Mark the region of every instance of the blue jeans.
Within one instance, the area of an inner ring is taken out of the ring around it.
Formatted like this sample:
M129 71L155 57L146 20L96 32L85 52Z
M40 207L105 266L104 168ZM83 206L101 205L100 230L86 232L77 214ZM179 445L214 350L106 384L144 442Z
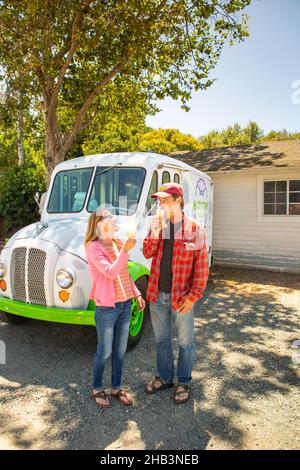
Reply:
M172 310L171 301L171 294L160 292L156 303L150 302L150 311L157 356L157 373L166 383L173 382L174 376L174 362L172 342L172 320L174 321L177 332L177 337L179 349L179 353L177 365L177 377L178 383L185 384L190 384L192 380L192 370L195 358L194 333L194 315L193 308L188 313L181 315L176 311Z
M106 361L112 354L112 370L111 381L113 389L119 389L121 385L122 369L128 340L131 311L131 299L124 302L116 302L115 307L96 306L95 317L98 341L97 351L94 357L93 366L93 388L96 390L103 390L103 375Z

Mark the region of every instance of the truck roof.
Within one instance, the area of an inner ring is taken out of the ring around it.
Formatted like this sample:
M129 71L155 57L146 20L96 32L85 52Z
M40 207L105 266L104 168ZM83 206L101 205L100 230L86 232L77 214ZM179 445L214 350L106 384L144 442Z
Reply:
M90 165L95 166L113 166L119 163L130 166L135 166L140 165L146 167L155 167L158 159L160 164L175 165L181 168L198 173L210 178L207 174L189 165L184 162L165 155L152 152L120 152L116 153L111 153L97 154L79 157L65 161L56 166L55 171L59 171L64 170L85 167Z

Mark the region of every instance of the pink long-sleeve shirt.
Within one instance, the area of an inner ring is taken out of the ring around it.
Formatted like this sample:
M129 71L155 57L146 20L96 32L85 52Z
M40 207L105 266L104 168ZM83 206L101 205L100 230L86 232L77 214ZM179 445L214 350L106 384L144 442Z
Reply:
M89 297L95 301L96 306L110 306L115 307L115 303L119 300L116 297L116 287L115 282L128 261L128 255L122 248L118 257L114 260L112 259L104 245L99 240L95 240L88 243L85 248L88 261L92 284ZM130 276L130 280L132 288L133 297L137 297L141 295Z

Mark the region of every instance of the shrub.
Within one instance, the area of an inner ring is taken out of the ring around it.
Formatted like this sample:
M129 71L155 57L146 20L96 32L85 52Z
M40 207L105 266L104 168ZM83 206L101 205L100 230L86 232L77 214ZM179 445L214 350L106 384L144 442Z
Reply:
M40 216L38 211L38 207L34 199L34 195L37 191L43 193L46 189L46 182L45 173L41 170L32 165L25 165L21 166L14 166L0 176L0 213L4 220L4 226L7 231L13 228L20 228L38 220Z

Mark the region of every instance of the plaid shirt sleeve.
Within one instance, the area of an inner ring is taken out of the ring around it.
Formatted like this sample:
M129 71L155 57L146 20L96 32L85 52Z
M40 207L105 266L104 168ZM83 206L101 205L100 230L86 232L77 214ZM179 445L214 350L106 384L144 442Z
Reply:
M153 238L151 235L151 231L150 229L146 237L143 242L143 254L146 259L148 259L152 257L157 253L159 246L160 238Z
M189 292L187 298L193 302L193 303L202 297L204 291L207 284L208 277L209 273L209 267L208 254L206 245L206 241L204 229L201 227L197 232L196 248L194 254L194 272L193 281Z

